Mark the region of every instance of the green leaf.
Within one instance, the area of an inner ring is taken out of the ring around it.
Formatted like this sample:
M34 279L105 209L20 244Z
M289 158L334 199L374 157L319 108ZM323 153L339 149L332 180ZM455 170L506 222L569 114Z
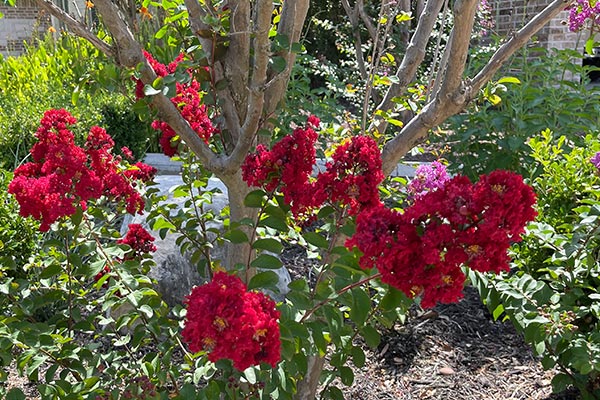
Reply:
M233 243L237 244L244 243L248 243L249 241L248 237L247 237L246 233L238 229L232 229L224 234L225 239L226 239Z
M252 245L253 249L261 250L265 250L274 253L278 254L282 252L283 246L278 239L270 238L262 238L256 240Z
M367 325L360 329L361 335L365 340L368 346L372 348L376 348L380 345L381 337L379 333L375 328L370 325Z
M497 83L500 84L508 83L521 84L521 82L518 78L514 77L503 77L499 79Z
M379 307L384 311L388 311L393 310L399 307L405 299L405 295L400 291L392 287L389 287L381 301L380 300Z
M591 37L589 37L586 41L585 46L585 50L586 54L591 56L594 55L594 51L593 51L595 43L594 39Z
M54 263L44 269L40 274L40 278L43 279L47 279L58 275L62 273L62 269L60 264Z
M352 346L351 351L352 358L353 362L356 367L361 368L365 365L366 359L365 353L364 352L361 347L357 346Z
M350 312L350 318L359 326L364 325L371 309L371 300L369 295L361 288L356 288L352 290L353 300L353 304L352 308Z
M245 197L244 201L244 205L248 207L257 208L258 208L262 207L266 194L264 191L259 189L260 190L255 190L251 192Z
M164 228L166 228L170 230L176 230L176 228L173 224L162 217L160 217L155 220L152 230L160 230Z
M261 226L265 226L270 227L277 230L281 232L287 232L288 230L288 226L285 220L283 219L272 216L268 216L268 217L261 220L259 224Z
M281 268L283 264L280 259L272 255L263 253L259 255L256 259L251 262L251 266L256 268L263 269L276 269Z
M25 400L26 398L24 394L21 390L20 388L12 388L6 395L6 400Z
M342 383L347 386L351 386L353 384L354 380L354 374L351 368L350 368L346 366L343 366L339 368L340 376Z
M343 392L338 388L334 386L332 386L328 389L331 399L336 400L345 400Z
M286 62L285 58L284 58L280 56L274 56L270 61L271 67L275 72L279 73L283 72L286 68L287 63Z
M302 235L308 243L309 243L317 247L322 249L326 249L329 247L329 243L327 239L318 233L314 232L306 232L302 234Z
M556 393L562 392L566 390L572 383L574 383L572 379L567 375L562 373L559 373L553 377L551 382L552 384L553 391Z
M248 284L248 290L251 290L261 288L271 288L276 286L279 281L279 277L275 272L271 271L264 271L258 273L251 278Z

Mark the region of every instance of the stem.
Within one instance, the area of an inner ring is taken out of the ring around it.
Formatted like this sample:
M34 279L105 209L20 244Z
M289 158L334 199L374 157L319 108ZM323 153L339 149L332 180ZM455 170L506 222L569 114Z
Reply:
M115 273L118 277L119 281L123 283L123 288L125 288L128 293L128 295L134 293L133 291L122 278L112 259L107 255L97 234L93 231L89 221L84 214L84 219L90 233L90 234L95 242L100 253L109 265L111 267L111 271ZM126 298L129 303L136 311L145 326L149 326L149 322L144 313L140 312L135 304L130 300L129 301L129 296L126 296ZM161 341L154 332L148 329L148 331L155 343L160 344ZM177 343L180 345L184 352L188 352L178 339ZM178 392L178 387L175 381L174 389ZM172 375L169 371L170 378L173 379Z
M252 245L255 240L259 222L269 202L274 196L275 190L271 191L273 192L268 193L267 199L261 206L258 213L256 218L256 222L252 229L251 233L251 237L249 239L249 244L251 248L248 254L245 271L245 281L248 285L250 278L250 264L252 260L252 256L254 252L252 250Z
M381 277L381 273L378 272L374 275L364 278L358 281L348 285L341 289L337 292L335 297L338 297L348 291L372 280ZM308 319L313 313L323 306L329 303L334 298L328 298L321 301L307 312L299 321L301 323Z
M68 314L69 312L68 329L69 335L73 334L72 333L73 327L73 298L72 269L70 261L70 247L69 243L68 234L64 235L65 244L66 266L66 271L68 278Z

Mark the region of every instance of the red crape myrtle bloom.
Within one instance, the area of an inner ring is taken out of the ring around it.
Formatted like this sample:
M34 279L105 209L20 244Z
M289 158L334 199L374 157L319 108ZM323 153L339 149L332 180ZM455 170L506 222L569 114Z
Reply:
M421 296L421 306L432 307L438 302L453 302L461 298L465 277L460 268L462 264L481 272L497 272L509 270L509 259L507 251L511 243L520 241L526 223L534 219L536 215L534 208L535 194L519 175L506 171L495 171L473 184L465 177L459 176L450 180L442 187L416 198L414 204L401 213L381 207L362 212L357 218L356 234L345 243L348 248L357 247L363 254L359 262L362 268L368 269L377 267L382 276L381 280L404 292L409 297Z
M377 188L384 178L381 168L381 156L375 140L364 136L355 136L335 150L331 162L326 163L326 170L318 174L316 178L311 180L311 175L316 162L315 144L318 136L314 130L320 123L317 117L311 116L304 128L296 128L291 135L284 137L269 150L264 145L258 145L254 154L248 155L242 167L242 177L249 186L263 187L266 191L271 192L279 188L283 194L285 202L291 206L292 213L297 217L326 203L347 205L351 215L380 204L379 194Z
M381 204L378 187L384 178L380 151L375 141L369 137L360 135L353 137L347 142L337 147L332 157L333 161L326 163L326 171L318 174L316 181L313 186L315 190L314 196L318 205L328 202L333 204L340 203L349 206L349 214L354 215L364 209L372 208Z
M238 277L222 272L217 272L211 282L194 288L186 299L187 314L182 336L193 352L207 351L209 360L215 362L221 359L231 359L235 368L242 371L251 366L265 362L274 367L280 360L280 333L277 321L280 315L271 299L261 292L248 292L245 285Z
M281 186L281 190L284 195L284 200L289 204L294 215L300 214L310 207L315 205L313 197L309 189L309 180L316 161L315 143L317 139L317 134L314 129L318 127L320 123L318 117L310 116L305 127L296 127L291 135L286 136L276 143L270 151L264 145L258 145L255 153L247 156L242 166L242 177L249 186L263 187L266 191L271 192Z
M155 239L141 224L128 224L128 230L124 238L118 239L117 244L125 244L131 247L134 253L133 258L141 258L145 254L156 251L157 247L153 243Z
M176 95L171 98L171 102L175 105L194 131L207 143L211 136L218 131L208 116L206 105L201 104L202 97L200 83L192 76L192 72L188 70L191 80L184 84L176 82ZM176 139L177 135L175 131L164 121L156 120L150 125L155 129L161 131L162 135L159 142L164 154L171 157L178 153L178 147L180 140ZM174 61L167 65L165 65L155 60L149 52L144 51L144 55L158 76L163 77L175 73L177 66L186 58L181 53ZM144 97L143 84L140 80L136 80L136 96L138 99Z
M98 198L104 194L114 199L125 201L128 213L142 212L145 202L134 188L131 178L120 173L120 158L112 157L111 150L114 145L112 138L101 128L92 126L84 149L74 143L74 135L68 128L76 123L76 119L64 109L47 111L40 122L40 126L35 135L38 141L30 151L33 161L18 167L15 171L13 179L7 191L15 196L20 205L20 214L25 217L30 216L41 221L40 231L48 231L52 223L64 216L73 215L79 206L85 209L88 200ZM148 171L147 167L140 168Z

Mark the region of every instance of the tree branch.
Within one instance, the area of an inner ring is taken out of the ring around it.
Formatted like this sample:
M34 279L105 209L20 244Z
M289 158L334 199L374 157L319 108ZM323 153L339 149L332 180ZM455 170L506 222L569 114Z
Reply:
M93 32L87 29L87 27L82 23L76 20L70 15L58 7L50 0L35 0L37 5L44 10L66 24L71 31L77 35L85 39L110 58L115 58L115 51L110 45L103 41Z
M414 80L418 67L422 63L425 56L425 49L430 37L435 24L436 19L444 3L444 0L428 0L424 10L419 19L417 27L400 65L395 75L399 83L392 84L386 93L383 99L376 109L378 111L389 111L394 105L393 98L401 95L406 92L409 84ZM384 133L387 128L387 122L382 118L376 115L368 130L370 131L377 129L380 133Z
M443 58L447 60L439 95L447 96L455 92L461 85L469 48L471 34L474 23L474 20L479 0L457 0L454 4L453 10L454 18L454 23L446 49ZM439 72L442 72L442 67ZM440 80L439 75L437 80Z
M529 39L543 27L547 23L573 2L570 0L555 0L539 13L523 27L518 31L494 53L489 61L471 81L472 93L475 95L494 75L501 67L514 53L525 45Z
M461 83L445 96L437 96L423 108L421 112L410 121L395 138L386 143L382 152L383 170L386 175L391 173L400 159L428 134L429 130L440 124L449 117L463 110L467 105L477 94L480 89L489 81L502 65L540 29L568 5L572 1L555 0L540 13L515 34L509 41L499 48L489 61L471 82ZM455 82L446 87L456 86ZM443 88L440 92L444 92Z
M246 0L229 0L229 6L231 10L230 21L229 44L225 58L223 62L224 66L225 75L228 82L228 87L237 111L239 119L238 124L246 118L246 104L248 96L248 84L250 64L250 25L251 23L250 2Z
M270 46L269 33L271 26L271 18L273 10L273 2L270 0L259 0L256 5L256 12L254 18L253 37L254 35L253 48L254 53L250 87L247 99L247 110L245 120L241 130L241 134L232 153L227 159L225 163L225 167L229 173L235 173L243 162L252 144L258 128L263 112L265 101L265 95L268 65L270 56Z
M136 40L126 24L121 17L117 8L110 0L95 0L95 5L114 41L116 62L124 67L133 68L142 65L140 72L142 81L147 84L151 84L156 78L156 74L143 55L141 46ZM159 112L161 118L173 128L188 146L199 158L206 168L218 175L222 172L222 160L214 153L210 149L191 127L187 121L182 117L178 109L172 104L171 100L162 94L157 94L151 98L153 104Z
M290 44L298 43L306 17L310 1L308 0L295 0L293 1L284 1L280 20L278 28L278 34L285 36L289 39ZM272 70L268 77L270 79L265 96L265 110L264 114L268 116L274 112L281 101L284 97L292 67L295 61L296 54L289 49L282 50L276 54L282 57L286 60L286 66L285 71L278 73Z

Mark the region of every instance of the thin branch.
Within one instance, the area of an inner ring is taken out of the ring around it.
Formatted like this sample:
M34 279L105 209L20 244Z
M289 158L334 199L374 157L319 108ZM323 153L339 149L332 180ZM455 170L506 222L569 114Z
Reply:
M417 27L400 65L395 75L399 83L392 84L379 105L376 110L387 111L391 109L394 105L393 98L402 95L407 90L408 86L414 79L417 71L425 56L425 48L428 42L435 24L436 19L444 3L444 0L429 0L426 5L424 10L419 19ZM369 131L376 129L381 133L385 132L388 124L382 117L376 117L369 127Z
M372 22L370 18L365 11L364 1L362 0L357 0L356 6L358 14L365 25L367 29L372 40L375 40L376 32L376 27L374 27Z
M77 35L87 40L99 50L109 57L114 58L115 56L115 50L110 45L103 41L93 32L87 29L87 28L83 23L76 20L70 15L55 5L52 1L46 0L35 0L38 6L64 23L65 23L70 30Z
M277 33L288 38L291 45L299 41L302 30L307 14L310 0L295 0L293 1L284 1ZM290 49L280 51L277 55L283 57L286 62L286 69L278 74L273 70L269 77L272 81L265 94L265 104L264 115L269 115L273 114L279 104L284 97L292 67L295 61L296 54ZM281 75L278 79L274 80L275 75Z
M362 42L360 32L358 25L358 18L359 14L358 5L358 1L353 9L349 4L348 0L341 0L342 5L349 20L353 30L355 53L357 62L360 75L363 80L368 80L368 74L364 57L362 49ZM371 27L370 20L367 19ZM371 34L371 30L369 30L370 36Z
M466 106L477 94L480 89L489 81L502 65L538 31L571 3L571 1L555 0L528 23L497 51L471 82L463 82L452 92L444 96L437 96L423 108L421 112L408 123L397 136L388 142L383 149L382 156L384 173L388 174L393 170L400 159L405 154L425 137L431 129L438 125L451 116L463 110Z
M454 4L453 10L454 18L454 23L446 49L443 58L447 59L445 71L443 75L442 84L440 90L440 95L445 96L455 92L461 85L470 43L470 39L474 23L475 15L479 1L477 0L457 0Z
M495 52L489 61L471 81L471 86L474 93L480 90L515 52L524 46L531 37L540 30L543 26L557 15L574 1L569 0L555 0L542 11L536 15L533 19L517 32Z
M143 55L141 46L136 40L126 24L121 17L117 8L110 0L95 0L95 5L103 19L104 24L112 35L115 45L117 63L125 67L134 68L141 64L140 72L142 81L147 84L151 84L156 78L156 74ZM196 133L182 116L171 100L161 93L151 97L152 103L159 112L161 118L173 128L193 152L198 156L208 170L219 175L222 169L222 161L206 144Z

